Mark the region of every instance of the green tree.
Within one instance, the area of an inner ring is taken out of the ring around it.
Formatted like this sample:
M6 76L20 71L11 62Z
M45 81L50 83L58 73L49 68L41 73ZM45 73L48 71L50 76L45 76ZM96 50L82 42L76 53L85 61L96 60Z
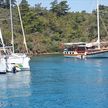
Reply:
M51 11L53 12L57 12L58 7L57 9L58 2L59 1L55 0L49 4L51 4Z
M57 0L54 0L51 4L51 8L52 9L48 10L40 5L42 4L38 4L33 7L29 7L29 5L27 1L26 0L22 0L20 7L23 20L23 23L26 35L27 43L29 48L30 54L44 53L49 52L60 51L59 47L60 43L69 42L75 42L82 41L87 42L96 41L97 39L97 26L96 15L96 11L95 9L92 13L88 13L84 11L80 12L68 12L68 8L69 9L66 1L63 1L58 3ZM1 24L4 42L8 45L11 43L11 32L10 28L9 9L7 8L0 8L0 19L2 19L4 20L1 20ZM23 47L21 25L20 27L19 21L17 8L16 5L13 9L13 19L14 29L15 43L15 47L17 51L21 51L24 52L25 48ZM108 36L106 31L107 29L108 31L108 6L102 6L104 5L100 6L100 31L101 39L106 40L108 40ZM0 0L1 4L2 3L1 1L3 0ZM106 29L105 28L106 25Z
M67 1L62 1L59 3L57 3L57 0L55 0L51 3L52 7L51 5L51 11L57 14L57 16L59 16L66 15L70 8L69 9L69 5L67 5Z
M20 7L22 15L23 16L27 13L29 12L29 5L27 0L22 0L20 4Z
M0 7L7 8L11 7L10 6L10 0L0 0ZM12 5L15 5L16 0L11 0Z

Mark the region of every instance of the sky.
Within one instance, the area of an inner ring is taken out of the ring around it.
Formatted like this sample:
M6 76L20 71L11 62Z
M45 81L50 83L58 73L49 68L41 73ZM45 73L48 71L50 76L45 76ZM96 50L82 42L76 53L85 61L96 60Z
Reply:
M70 11L76 11L74 12L79 11L80 11L80 12L84 10L86 10L88 12L92 12L92 10L96 9L96 1L98 0L67 0L69 7L70 7ZM47 7L47 9L50 9L51 6L50 3L55 0L28 0L29 4L33 6L36 4L41 3L42 3L43 8L44 7ZM104 5L108 6L108 0L99 0L100 3L98 3ZM58 0L58 2L62 1L64 0Z

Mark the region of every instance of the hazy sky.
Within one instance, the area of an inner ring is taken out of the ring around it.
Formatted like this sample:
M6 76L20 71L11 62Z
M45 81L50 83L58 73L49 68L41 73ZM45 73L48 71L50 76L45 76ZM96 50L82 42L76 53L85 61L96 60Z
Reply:
M71 8L70 11L78 11L87 10L85 11L90 12L94 9L96 9L96 1L98 0L67 0L68 2L69 7ZM51 5L49 4L53 1L55 0L28 0L29 4L34 5L39 3L43 3L42 4L43 7L47 7L47 9L49 9ZM108 6L108 0L99 0L100 4L104 4L104 5ZM63 0L58 0L58 2L62 1Z

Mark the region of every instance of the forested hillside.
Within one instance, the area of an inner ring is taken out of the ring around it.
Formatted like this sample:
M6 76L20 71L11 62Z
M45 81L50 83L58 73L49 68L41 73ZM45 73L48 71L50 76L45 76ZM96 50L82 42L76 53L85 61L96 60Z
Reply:
M55 0L50 4L51 8L48 10L45 8L40 5L42 4L37 4L33 7L30 6L26 0L22 0L20 4L21 13L23 21L25 31L26 35L27 43L29 49L29 53L32 54L42 53L59 52L60 50L60 44L66 42L73 42L84 41L88 42L91 41L96 40L97 34L96 14L96 9L95 11L94 9L92 13L87 13L86 11L78 12L70 12L69 10L70 8L66 1L62 1L58 3L57 0ZM0 3L0 26L2 30L4 40L6 45L11 45L11 34L10 25L9 6L9 0L6 0L5 4L3 0L3 1L1 0ZM15 0L12 0L12 5L14 30L15 48L17 53L19 51L24 52L25 50L23 43L23 40L21 28L19 20L18 13L16 5ZM106 6L100 5L100 22L101 38L102 40L107 39L108 39L107 31L108 27L108 6Z

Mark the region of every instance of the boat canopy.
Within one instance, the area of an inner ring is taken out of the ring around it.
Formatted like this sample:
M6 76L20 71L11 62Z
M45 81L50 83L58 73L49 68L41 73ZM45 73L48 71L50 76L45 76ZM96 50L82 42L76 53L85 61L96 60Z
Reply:
M92 42L88 43L84 42L79 42L75 43L64 43L64 46L78 46L89 47L98 46L98 42Z
M75 43L64 43L65 46L69 46L78 45L86 45L86 43L84 42L79 42Z
M89 43L86 43L86 47L89 47L98 46L98 42L93 42Z

